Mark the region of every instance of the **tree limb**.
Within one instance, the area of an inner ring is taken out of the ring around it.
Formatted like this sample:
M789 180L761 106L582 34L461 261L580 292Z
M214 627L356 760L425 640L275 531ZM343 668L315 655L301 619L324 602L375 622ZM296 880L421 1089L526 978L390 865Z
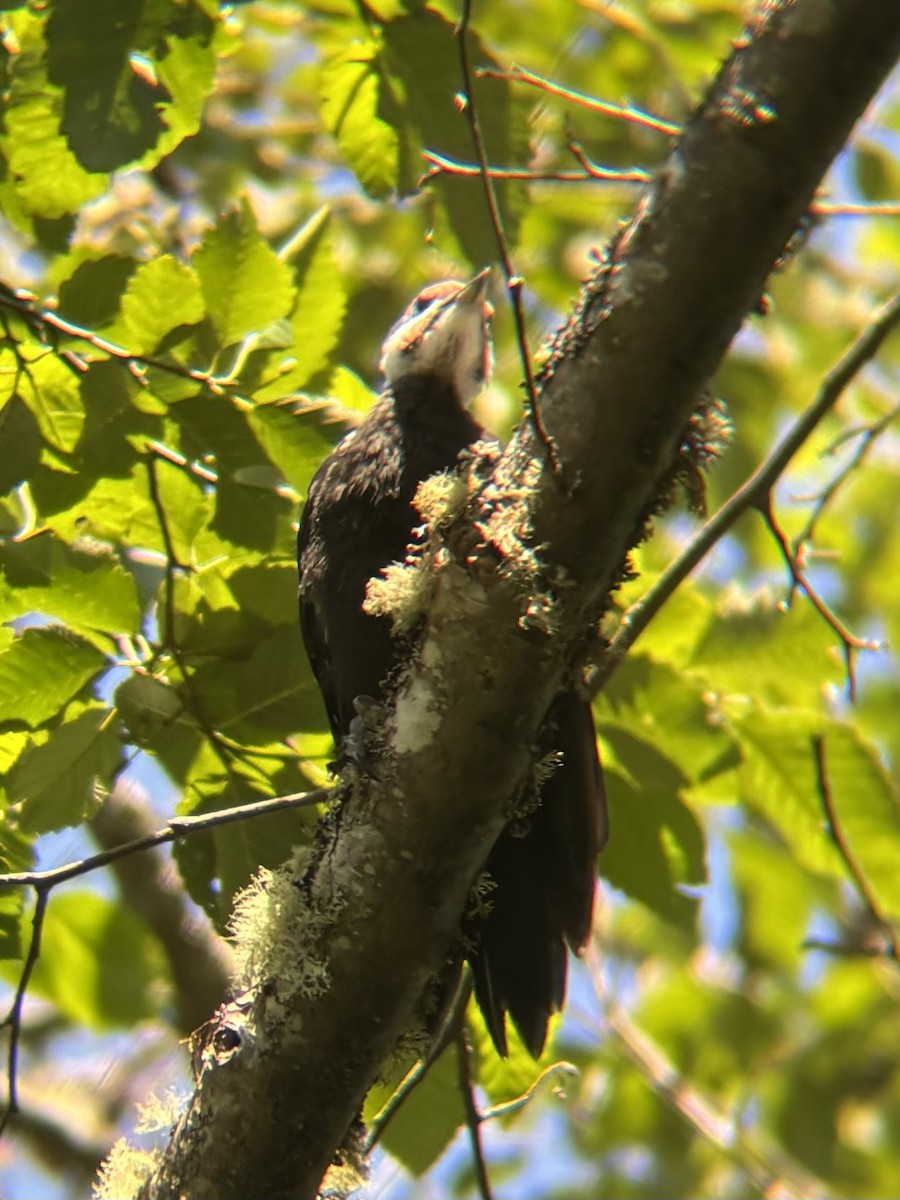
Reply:
M900 9L895 0L763 0L707 95L557 338L540 391L541 416L562 469L550 471L530 423L523 423L493 474L448 535L448 551L437 573L421 651L379 730L387 749L377 759L378 776L355 788L313 873L298 886L308 910L295 944L320 960L328 982L316 995L287 987L275 961L253 990L219 1012L202 1055L198 1087L142 1197L203 1199L310 1198L357 1116L362 1099L413 1013L417 999L453 944L469 887L504 823L508 802L530 769L529 748L554 693L621 575L623 559L657 505L692 408L802 218L827 167L900 51Z

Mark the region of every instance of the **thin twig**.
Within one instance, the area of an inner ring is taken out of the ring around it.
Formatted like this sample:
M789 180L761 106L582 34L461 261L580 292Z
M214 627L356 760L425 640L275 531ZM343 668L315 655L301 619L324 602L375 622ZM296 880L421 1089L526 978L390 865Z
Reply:
M544 427L539 413L536 384L527 339L522 298L523 278L515 273L509 252L493 181L490 175L488 161L473 91L473 81L468 52L467 38L471 15L472 0L463 0L460 19L456 30L465 103L464 112L469 124L488 210L511 303L526 391L526 403L529 420L539 443L545 451L551 470L556 474L559 469L555 446Z
M151 440L146 443L147 451L156 457L189 472L206 484L216 484L219 480L216 472L189 460L184 456L162 443L155 440Z
M887 955L896 961L898 957L897 939L891 924L883 915L877 900L844 834L833 799L825 754L825 738L821 735L816 735L811 740L816 772L816 784L826 819L826 829L863 901L870 918L886 938Z
M66 320L50 310L37 307L36 298L33 294L22 289L12 289L3 284L0 288L0 306L18 314L29 326L43 331L55 339L60 334L83 342L107 356L122 361L128 365L153 368L188 379L208 387L217 394L222 394L227 386L227 381L217 379L211 372L137 353L101 337L90 330Z
M900 293L882 307L864 331L826 376L813 403L800 415L768 457L707 523L642 598L627 610L602 660L590 673L588 684L591 694L596 694L612 675L627 653L677 588L748 509L759 507L795 455L866 363L873 358L890 332L900 321Z
M185 707L209 743L227 773L231 775L234 759L241 757L241 751L235 751L232 743L228 743L208 721L191 675L175 634L174 587L176 570L184 571L188 569L178 559L158 485L154 459L155 453L151 448L147 462L150 482L150 497L160 529L166 555L163 630L163 648L170 654L178 669L184 690L190 703Z
M591 159L578 141L570 137L567 142L567 150L579 164L588 178L605 182L613 181L640 184L646 184L652 176L650 172L641 168L632 168L625 170L618 170L601 166Z
M5 1130L10 1119L18 1110L17 1078L18 1074L18 1056L21 1033L22 1008L33 971L39 957L42 931L49 893L49 888L37 892L32 924L32 933L28 951L10 1009L1 1025L9 1027L10 1037L7 1061L7 1105L0 1122L0 1137Z
M170 842L193 833L285 810L311 806L336 797L337 789L320 789L315 791L278 797L199 816L173 818L163 829L69 864L48 870L0 874L0 890L27 885L35 889L35 906L29 947L11 1006L0 1027L10 1027L10 1039L7 1061L8 1096L6 1109L0 1121L0 1136L4 1131L10 1118L18 1111L17 1082L22 1009L32 974L40 954L41 937L47 905L53 888L73 878L81 876L129 856Z
M165 826L151 834L56 868L46 870L0 874L0 889L29 885L39 891L48 890L70 879L87 874L123 857L174 841L184 837L239 821L248 820L278 812L312 806L337 799L339 794L338 788L324 788L311 791L275 797L205 814L171 818Z
M475 1101L472 1062L472 1051L465 1025L461 1024L456 1037L457 1055L458 1082L463 1103L472 1152L476 1179L481 1200L492 1200L492 1192L483 1151L481 1132L482 1118Z
M481 1113L481 1119L483 1123L492 1120L512 1115L516 1113L530 1103L537 1091L546 1080L556 1075L566 1075L573 1079L579 1077L581 1071L573 1064L564 1060L559 1060L544 1068L524 1092L510 1100L492 1106Z
M822 216L874 217L883 216L893 217L900 216L900 202L880 203L853 203L831 202L815 200L810 204L810 212L815 215Z
M771 494L767 493L762 503L758 506L761 514L782 555L790 576L791 588L801 588L815 609L841 642L846 672L848 697L852 702L856 696L855 652L863 649L876 650L880 644L852 634L817 592L804 573L801 562L793 555L787 538L776 519L771 500Z
M795 558L800 561L808 543L812 541L819 520L834 497L847 481L863 464L874 443L900 415L900 405L897 405L872 424L847 432L845 437L838 439L829 446L826 453L833 453L839 444L851 437L857 437L857 444L851 456L824 489L815 496L797 498L814 500L814 504L806 523L803 528L792 541L792 550Z
M377 1144L391 1121L443 1052L456 1037L461 1026L472 988L471 974L467 969L462 972L453 996L440 1027L433 1039L426 1054L407 1073L384 1106L369 1124L369 1131L364 1148L367 1156Z
M577 143L570 143L568 149L581 165L580 170L542 170L534 168L505 168L489 166L485 170L490 179L532 182L586 182L593 180L634 184L645 184L650 178L649 172L640 168L621 169L604 167L591 161L584 152L576 153ZM442 174L467 178L482 177L483 171L478 164L460 162L435 152L425 150L422 157L433 166L419 182L426 182L430 179Z
M656 1094L705 1139L742 1171L763 1196L777 1197L781 1200L826 1200L830 1193L822 1181L814 1177L777 1147L751 1135L738 1115L722 1113L669 1061L662 1051L617 1007L607 1006L606 1019L620 1046Z
M155 511L163 542L165 553L164 581L165 589L163 630L165 643L170 649L176 645L174 613L174 600L175 570L183 571L188 569L180 561L176 553L160 492L157 474L157 461L152 450L146 460L150 498Z
M614 104L597 99L575 89L567 88L523 67L515 65L507 70L491 68L478 68L476 76L527 84L596 113L673 137L681 133L681 127L677 124L655 116L635 107Z

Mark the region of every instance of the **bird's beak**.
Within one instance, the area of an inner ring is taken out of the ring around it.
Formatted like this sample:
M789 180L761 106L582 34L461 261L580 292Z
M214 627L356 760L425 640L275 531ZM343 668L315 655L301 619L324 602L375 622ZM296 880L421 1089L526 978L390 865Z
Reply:
M479 305L484 302L491 273L491 267L486 267L467 282L455 298L455 303L465 305Z

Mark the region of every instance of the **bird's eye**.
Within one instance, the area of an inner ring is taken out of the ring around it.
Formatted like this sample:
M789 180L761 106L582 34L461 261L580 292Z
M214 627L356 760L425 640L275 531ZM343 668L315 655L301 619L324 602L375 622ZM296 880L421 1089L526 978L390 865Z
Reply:
M416 297L411 306L416 315L420 314L426 310L430 305L432 301L432 297L428 296L423 293Z

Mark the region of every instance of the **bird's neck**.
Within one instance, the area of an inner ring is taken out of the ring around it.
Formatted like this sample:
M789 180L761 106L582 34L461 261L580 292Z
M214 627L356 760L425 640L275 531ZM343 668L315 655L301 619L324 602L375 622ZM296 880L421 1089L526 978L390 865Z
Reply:
M390 385L396 422L405 440L437 442L449 445L456 443L460 449L482 436L484 431L461 403L451 383L441 377L433 375L406 375Z
M406 375L389 387L382 400L376 422L381 435L391 446L391 465L396 474L397 494L403 494L417 482L437 472L452 469L456 464L459 453L471 444L489 436L458 401L451 386L439 378L423 375Z

